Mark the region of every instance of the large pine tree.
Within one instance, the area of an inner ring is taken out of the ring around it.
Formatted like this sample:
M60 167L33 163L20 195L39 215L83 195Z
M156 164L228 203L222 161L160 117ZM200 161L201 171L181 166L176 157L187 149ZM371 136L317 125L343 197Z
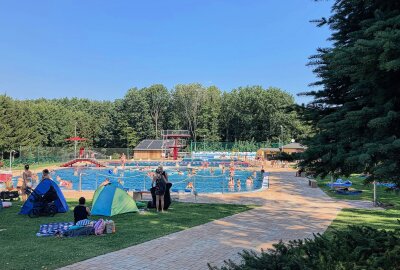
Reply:
M336 0L333 6L331 17L320 20L319 25L328 25L332 31L331 37L332 47L318 50L318 54L312 57L310 65L315 67L314 71L320 80L314 84L321 90L304 93L315 98L305 109L307 118L315 123L316 135L305 142L309 147L305 153L302 165L317 175L326 175L330 173L338 175L349 175L350 173L363 172L370 174L370 180L378 179L395 181L400 184L400 0Z

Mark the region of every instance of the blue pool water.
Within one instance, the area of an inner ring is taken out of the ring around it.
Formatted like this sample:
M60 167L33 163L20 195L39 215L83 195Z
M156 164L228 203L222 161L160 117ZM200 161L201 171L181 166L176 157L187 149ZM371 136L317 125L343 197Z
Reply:
M177 164L182 167L190 166L193 167L199 167L203 165L205 161L204 161L200 159L185 159L183 160L178 162L170 161L163 162L163 165L173 167ZM160 161L127 161L126 166L138 167L141 166L156 166L160 165ZM217 167L222 166L229 167L232 161L232 160L226 159L211 159L207 160L209 166L213 167ZM235 160L233 160L234 163L235 167L249 167L249 163L241 161ZM118 161L112 161L107 163L110 166L118 166L122 164Z
M174 168L165 168L170 182L173 183L172 191L185 191L188 182L192 182L195 188L198 193L227 192L239 192L255 190L260 188L262 184L261 174L257 172L252 185L246 185L246 179L254 173L249 171L236 170L234 178L235 182L234 188L228 188L229 174L229 169L223 174L221 169L217 169L211 174L210 169L198 170L194 176L188 176L192 169L184 168L179 168L182 175L178 174L178 169ZM115 175L112 171L113 168L100 169L96 168L64 168L53 171L51 175L55 182L58 177L64 180L71 181L73 185L73 190L93 190L107 178L116 181L121 180L124 187L130 190L149 190L151 187L151 179L148 175L149 172L154 172L155 168L149 170L134 168L127 168L123 170L119 168ZM237 185L237 178L242 182L239 189ZM39 173L39 178L42 176ZM80 185L80 178L81 180L81 188Z

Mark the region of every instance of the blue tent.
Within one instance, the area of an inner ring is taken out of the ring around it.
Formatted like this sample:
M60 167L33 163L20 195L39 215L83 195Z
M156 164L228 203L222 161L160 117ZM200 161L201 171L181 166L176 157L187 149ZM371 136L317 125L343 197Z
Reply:
M96 190L93 197L91 215L113 216L119 214L131 212L139 212L135 202L132 197L130 197L128 193L124 191L122 185L116 182L112 182L106 185L101 186Z
M58 197L54 202L58 212L61 213L67 212L69 209L67 203L63 194L58 185L52 180L48 179L43 179L38 185L35 189L35 192L39 195L44 195L50 188L52 186L56 192ZM33 207L34 197L35 196L31 194L28 199L24 204L19 213L20 214L29 214L29 213Z

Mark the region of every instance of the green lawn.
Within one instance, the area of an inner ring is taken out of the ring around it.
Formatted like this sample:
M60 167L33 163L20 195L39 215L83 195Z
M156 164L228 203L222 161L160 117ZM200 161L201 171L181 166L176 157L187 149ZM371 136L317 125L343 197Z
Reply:
M400 225L397 221L400 217L400 209L381 210L363 209L343 209L332 223L326 232L328 233L333 230L342 230L346 229L348 225L363 225L372 227L378 229L393 230L400 227Z
M385 187L377 187L377 199L382 202L394 204L394 208L382 210L368 209L343 209L327 230L327 234L333 230L341 230L346 229L348 225L365 225L379 229L392 230L400 226L396 219L400 219L400 196L394 192L387 192ZM330 196L338 199L355 200L366 200L373 201L373 184L364 185L364 179L356 175L355 175L348 178L353 184L351 188L364 191L359 195L339 195L332 191L330 189L326 184L330 182L328 179L323 180L319 179L318 182L319 187L323 190Z
M344 179L349 179L352 183L351 189L362 190L363 192L359 195L339 195L330 189L326 184L331 182L327 179L318 179L318 186L328 194L329 196L340 199L353 200L366 200L373 201L373 185L369 184L365 185L362 178L357 175L354 175L348 178L341 178ZM386 187L377 187L377 200L381 202L394 204L396 207L400 207L400 195L398 195L393 192L389 192L385 191Z
M30 164L30 169L32 170L43 169L47 167L56 166L58 166L64 162L45 162L43 163L38 163ZM25 165L26 164L19 163L21 164L13 164L12 169L15 170L23 170ZM8 169L8 167L9 163L5 162L4 167L4 169Z
M174 202L168 212L163 214L150 211L143 214L133 213L119 215L112 218L116 224L116 233L111 235L70 238L36 237L40 224L55 222L65 222L73 220L73 215L71 211L64 214L57 214L54 218L44 217L33 219L17 214L22 203L16 202L12 208L0 210L0 255L1 269L53 269L86 259L134 245L175 232L199 225L253 208L252 206L220 204L195 204ZM70 203L71 208L77 203Z

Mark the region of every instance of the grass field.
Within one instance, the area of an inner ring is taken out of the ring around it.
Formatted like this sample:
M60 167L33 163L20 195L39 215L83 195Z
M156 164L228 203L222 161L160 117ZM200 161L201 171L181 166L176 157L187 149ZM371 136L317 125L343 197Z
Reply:
M45 168L50 167L58 166L63 163L61 162L43 162L45 163L40 163L28 164L30 165L30 169L35 171L36 172L37 172ZM17 171L20 170L24 170L24 168L25 164L24 164L18 163L20 164L14 164L12 165L12 169ZM6 160L2 169L7 170L9 169L9 164Z
M379 229L392 230L400 226L397 220L400 219L400 196L394 192L387 192L385 187L377 187L377 200L384 203L390 203L394 205L394 207L390 209L386 209L382 210L378 209L343 209L327 230L327 234L333 230L343 230L349 225L365 225ZM330 196L338 199L355 200L364 200L373 201L373 188L372 184L364 185L364 179L356 175L355 175L348 178L352 183L352 188L354 189L364 191L359 195L339 195L332 191L330 189L326 184L330 182L329 180L318 180L318 186Z
M39 229L39 225L52 222L64 222L73 221L73 213L57 214L54 218L42 217L34 219L17 214L22 203L16 202L11 208L0 210L0 255L1 269L53 269L96 256L148 241L175 232L183 230L218 219L251 209L251 206L219 204L195 204L174 202L167 213L161 214L151 211L143 214L135 213L124 214L112 217L116 224L116 233L111 235L70 238L40 237L35 236ZM77 203L69 203L72 208Z
M328 194L329 196L340 199L353 200L364 200L373 201L373 185L369 184L365 185L364 183L364 179L356 175L347 178L345 178L353 182L351 188L357 190L362 190L362 193L359 195L340 195L331 190L326 184L331 182L327 179L323 180L319 179L318 182L318 186ZM394 204L396 208L399 207L400 209L400 195L398 195L393 192L389 192L385 191L386 187L377 187L377 200L384 203L390 203Z

